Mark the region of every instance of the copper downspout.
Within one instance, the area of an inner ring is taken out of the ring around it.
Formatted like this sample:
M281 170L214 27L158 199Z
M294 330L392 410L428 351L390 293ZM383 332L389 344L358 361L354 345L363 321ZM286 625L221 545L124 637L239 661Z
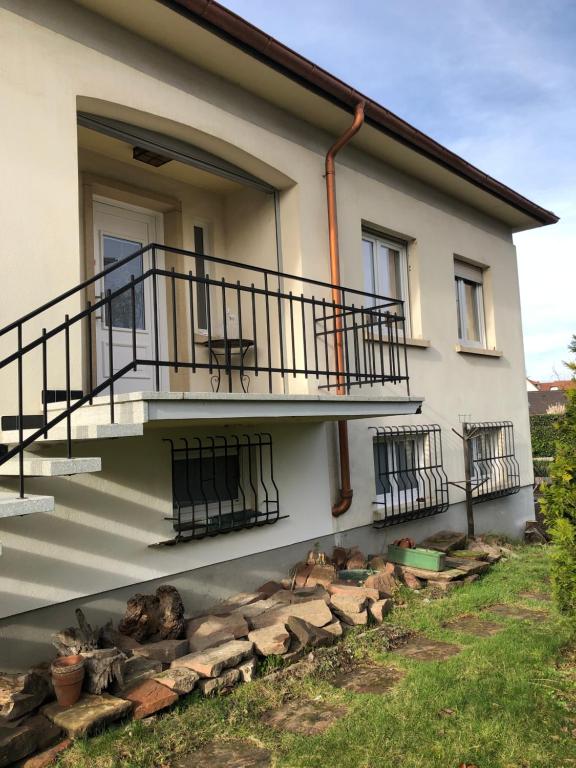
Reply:
M327 197L330 261L332 292L332 300L335 305L341 304L340 279L340 268L335 175L335 156L353 137L360 129L364 121L364 100L356 104L354 120L351 125L332 146L327 153L325 161L325 170ZM340 477L341 484L339 498L332 508L333 517L337 517L345 513L351 506L353 494L351 485L347 421L338 421ZM346 395L344 383L344 352L342 334L342 320L338 312L335 312L335 343L337 382L337 395Z

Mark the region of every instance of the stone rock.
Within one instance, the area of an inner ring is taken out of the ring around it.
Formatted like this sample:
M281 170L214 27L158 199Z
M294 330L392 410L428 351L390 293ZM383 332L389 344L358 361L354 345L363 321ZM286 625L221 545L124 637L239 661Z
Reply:
M386 561L382 555L377 555L370 558L368 563L368 567L372 570L379 571L377 572L383 571L392 574L394 573L394 564Z
M444 530L431 535L419 544L419 548L430 549L446 553L452 550L459 549L464 549L466 546L467 537L465 533L461 532L456 532L448 530Z
M331 596L330 605L336 611L348 613L359 613L364 610L368 602L368 599L365 594L345 593L347 594L336 594Z
M386 598L386 599L370 602L368 606L368 610L370 615L375 622L379 624L383 621L384 617L388 615L392 610L394 606L394 601L390 598Z
M329 594L323 586L318 584L314 586L300 588L293 590L286 590L278 591L272 598L278 605L285 604L290 604L311 601L311 600L324 599L327 603L329 600Z
M142 719L173 705L178 699L178 694L153 679L146 679L135 686L121 697L133 703L133 717L136 719Z
M33 730L26 725L14 726L0 725L0 768L4 768L29 755L36 750L37 746L36 737Z
M402 569L401 573L401 577L403 582L405 586L413 590L419 590L423 588L424 584L420 579L408 570Z
M202 678L218 677L223 669L235 666L253 653L253 642L242 640L234 640L219 646L186 655L172 662L171 667L176 668L182 667L193 670Z
M123 681L121 685L117 684L114 687L114 691L125 690L131 687L142 680L154 677L156 674L162 671L163 667L162 663L152 659L148 659L141 656L134 656L126 661L123 671Z
M235 739L224 741L215 741L202 748L180 758L170 764L175 768L198 768L198 766L210 766L210 768L270 768L272 764L272 756L269 750L263 749L252 742Z
M128 656L132 655L134 651L141 647L141 644L136 640L128 635L124 635L113 627L112 621L109 621L105 626L101 628L99 636L99 645L103 648L111 649L116 648Z
M132 702L106 694L96 695L84 694L77 703L69 707L62 707L56 702L49 703L42 708L42 713L53 722L68 733L69 737L76 738L90 734L105 726L130 714L132 707Z
M204 696L208 696L227 688L230 688L238 682L240 678L240 669L232 668L225 670L220 676L213 678L200 680L199 687Z
M239 616L245 619L249 623L253 619L261 614L278 606L278 600L274 594L271 598L259 600L246 606L243 606L237 609L233 612L232 616Z
M209 611L201 611L195 614L190 618L194 619L210 616L228 616L238 608L262 599L262 595L257 592L249 593L242 592L231 596L227 599L212 606Z
M342 621L346 624L353 626L362 626L368 624L368 617L367 610L364 610L358 613L349 613L345 611L338 610L336 613Z
M462 580L466 583L472 583L476 581L480 578L478 574L471 574L467 576ZM459 583L457 582L451 582L454 583Z
M409 658L425 661L442 661L460 653L460 647L454 644L431 639L421 635L414 635L405 644L395 648L393 652Z
M257 658L254 655L240 664L237 668L240 674L240 681L244 683L251 682L257 670L258 662Z
M349 555L348 550L342 547L334 547L332 554L332 561L335 566L337 570L342 570L346 568L346 564L348 560Z
M283 623L282 624L274 625L254 630L249 633L248 638L253 644L256 651L260 656L279 655L284 654L288 649L290 641L290 636Z
M248 636L249 625L241 614L233 613L227 616L207 615L199 618L188 620L186 627L186 636L189 642L189 652L197 651L227 642L231 639L237 639Z
M189 645L187 639L180 640L174 639L168 639L140 646L140 648L134 650L134 654L138 656L158 661L164 664L167 664L189 652Z
M300 563L296 568L294 574L294 579L293 579L295 587L305 587L308 577L314 568L314 564Z
M268 581L258 587L257 592L262 596L266 598L270 597L280 590L283 590L283 585L276 581Z
M22 762L18 764L18 768L47 768L55 763L61 754L63 752L70 747L72 743L72 739L64 739L49 749L26 759Z
M0 717L8 721L17 719L35 710L42 704L49 694L50 686L48 679L32 670L26 673L14 674L0 673Z
M341 582L335 582L329 585L328 592L332 595L341 595L364 596L364 598L371 600L376 600L380 599L380 594L378 590L374 588L365 586L367 585L357 586L343 581Z
M389 597L394 594L399 587L400 584L395 574L395 566L391 569L387 568L384 570L370 576L366 580L364 584L364 588L369 588L374 590L378 593L378 597Z
M332 645L335 641L337 635L322 628L316 627L305 620L295 617L289 617L286 625L288 629L296 638L303 647L320 647Z
M324 732L339 719L345 716L347 712L346 707L315 701L290 701L278 709L265 712L262 717L262 721L266 724L284 731L310 736L315 736Z
M333 620L331 611L324 599L317 599L280 607L262 614L254 618L251 622L254 630L267 626L272 626L276 624L286 623L289 617L294 616L301 618L316 626L321 627L329 623Z
M336 571L333 565L320 565L318 564L313 566L306 580L305 586L315 586L317 585L326 586L336 579Z
M331 634L336 638L342 636L343 632L342 623L337 619L329 624L325 625L322 629L327 632Z
M183 695L190 693L195 688L196 684L199 679L199 675L190 669L182 668L172 668L155 675L152 679L178 694Z
M62 735L62 730L58 726L42 715L37 714L28 718L20 724L32 729L34 732L37 750L43 750L55 743Z
M427 586L439 592L446 593L446 594L456 590L464 586L464 580L453 581L449 581L435 580L430 579L427 583ZM474 577L466 577L467 579Z
M357 548L353 548L346 565L346 570L352 570L365 569L367 565L367 560L365 555Z

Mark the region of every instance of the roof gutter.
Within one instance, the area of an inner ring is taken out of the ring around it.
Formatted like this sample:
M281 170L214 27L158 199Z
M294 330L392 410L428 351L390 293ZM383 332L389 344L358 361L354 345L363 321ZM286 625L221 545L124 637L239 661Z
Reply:
M544 225L556 223L559 219L554 213L539 206L469 163L379 104L365 96L348 85L213 0L156 0L162 4L181 14L288 77L351 113L360 101L365 102L365 119L368 124L476 186Z

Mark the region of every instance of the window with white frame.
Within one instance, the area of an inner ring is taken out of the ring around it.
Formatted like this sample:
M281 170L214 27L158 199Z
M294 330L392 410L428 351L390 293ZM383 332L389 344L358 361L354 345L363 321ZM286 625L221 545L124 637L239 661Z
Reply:
M469 346L486 347L483 287L483 269L456 259L454 263L457 308L458 334L459 341L463 344Z
M376 504L374 523L375 527L382 527L404 521L441 513L448 507L448 482L443 467L441 432L439 425L413 425L389 427L370 427L374 433L373 446L375 476Z
M409 301L408 278L407 247L405 242L374 233L364 229L362 235L363 261L365 280L365 288L367 292L390 298L404 301L404 315L406 319L406 332L409 333ZM398 314L398 310L391 308L391 312Z

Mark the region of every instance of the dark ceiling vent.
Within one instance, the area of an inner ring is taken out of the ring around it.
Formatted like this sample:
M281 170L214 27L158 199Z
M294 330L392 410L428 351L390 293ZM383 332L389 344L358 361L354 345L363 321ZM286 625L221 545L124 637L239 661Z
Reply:
M135 146L133 149L133 159L150 165L156 167L162 166L170 162L171 159L141 147Z

